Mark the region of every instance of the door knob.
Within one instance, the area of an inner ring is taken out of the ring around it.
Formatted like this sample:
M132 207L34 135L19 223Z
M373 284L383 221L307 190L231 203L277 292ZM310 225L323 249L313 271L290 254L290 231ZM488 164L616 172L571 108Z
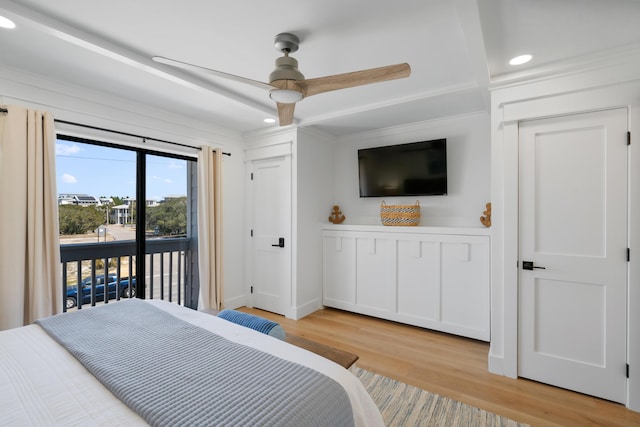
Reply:
M285 246L285 241L284 237L280 237L278 243L279 244L272 244L273 247L277 247L284 248Z
M523 270L543 269L547 269L545 267L539 266L535 266L533 261L523 261L523 265L522 266Z

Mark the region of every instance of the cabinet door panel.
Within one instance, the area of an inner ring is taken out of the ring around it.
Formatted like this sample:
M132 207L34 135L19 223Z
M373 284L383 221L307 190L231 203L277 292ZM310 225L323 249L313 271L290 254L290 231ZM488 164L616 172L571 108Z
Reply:
M396 240L369 237L367 238L358 238L356 244L357 258L356 265L356 302L358 306L388 312L395 312L396 306Z
M416 318L437 321L440 316L440 257L439 242L430 242L415 240L411 241L401 240L398 244L398 313Z
M351 237L331 236L325 236L323 247L323 294L324 304L330 306L336 306L336 303L352 305L356 304L356 288L355 284L356 276L356 262L355 239Z
M488 332L489 326L489 302L488 268L489 264L488 253L488 244L480 243L451 243L443 242L441 247L442 267L442 322L466 329Z

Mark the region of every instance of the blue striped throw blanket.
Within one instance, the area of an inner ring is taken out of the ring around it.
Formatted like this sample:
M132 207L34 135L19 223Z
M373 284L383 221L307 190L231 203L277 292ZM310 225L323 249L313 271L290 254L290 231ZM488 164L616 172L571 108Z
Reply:
M199 327L194 326L142 301L134 299L58 315L36 322L79 360L82 364L116 396L153 426L337 426L354 426L354 419L348 395L342 386L332 379L310 368L281 359L253 348L235 343Z

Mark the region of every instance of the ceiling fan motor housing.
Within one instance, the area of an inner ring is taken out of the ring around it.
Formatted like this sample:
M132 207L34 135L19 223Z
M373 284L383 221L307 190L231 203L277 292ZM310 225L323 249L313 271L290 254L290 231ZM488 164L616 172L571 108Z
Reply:
M304 75L299 71L298 66L298 61L294 58L288 56L284 56L276 59L276 67L269 77L269 82L272 83L278 80L292 80L299 81L304 80Z

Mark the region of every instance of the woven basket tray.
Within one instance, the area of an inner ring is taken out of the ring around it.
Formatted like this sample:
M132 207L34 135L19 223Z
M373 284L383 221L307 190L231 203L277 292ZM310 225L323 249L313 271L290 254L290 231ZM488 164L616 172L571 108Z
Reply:
M415 205L388 205L383 201L380 208L380 215L382 224L386 226L417 226L420 222L420 215L421 217L419 202L417 200Z

